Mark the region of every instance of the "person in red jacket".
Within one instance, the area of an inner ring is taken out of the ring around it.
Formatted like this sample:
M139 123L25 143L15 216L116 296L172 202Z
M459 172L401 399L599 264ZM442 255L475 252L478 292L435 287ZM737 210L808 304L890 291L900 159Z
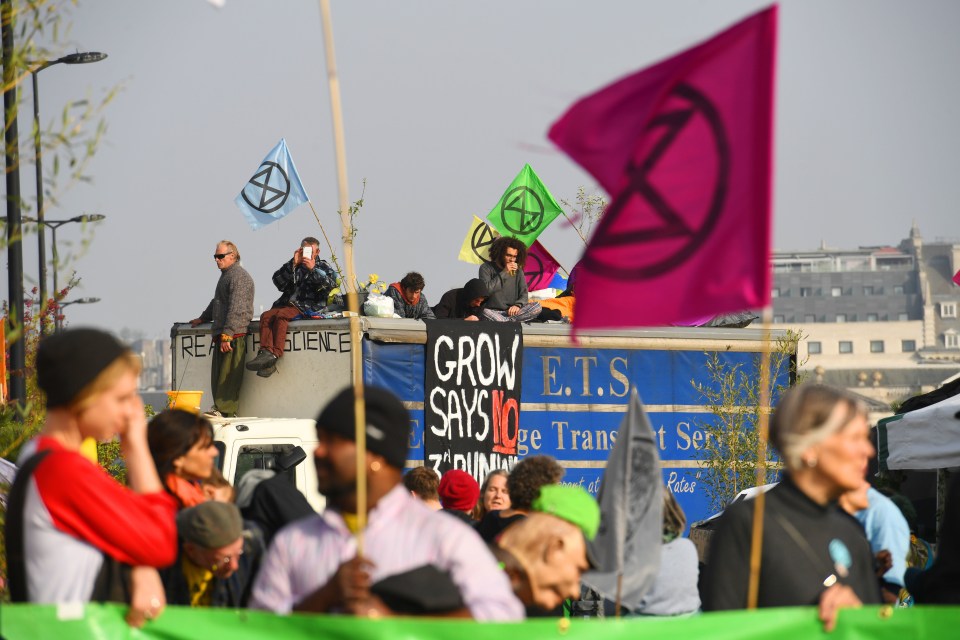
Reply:
M37 380L47 399L45 424L37 437L26 445L20 455L20 469L9 497L6 527L11 595L15 601L52 604L97 601L129 601L128 621L136 627L161 613L166 601L157 568L172 564L177 557L176 502L163 488L148 448L144 407L137 390L140 359L110 334L94 329L72 329L42 339L37 352ZM118 436L126 466L128 487L123 486L79 452L86 438L106 441Z

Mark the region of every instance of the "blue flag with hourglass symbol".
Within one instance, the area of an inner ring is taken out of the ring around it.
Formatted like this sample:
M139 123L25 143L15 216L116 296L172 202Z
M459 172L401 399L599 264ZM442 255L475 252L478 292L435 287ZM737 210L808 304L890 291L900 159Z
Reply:
M281 139L279 143L269 152L234 201L254 231L282 218L290 213L300 205L307 202L309 198L302 184L291 155L286 145L285 139Z

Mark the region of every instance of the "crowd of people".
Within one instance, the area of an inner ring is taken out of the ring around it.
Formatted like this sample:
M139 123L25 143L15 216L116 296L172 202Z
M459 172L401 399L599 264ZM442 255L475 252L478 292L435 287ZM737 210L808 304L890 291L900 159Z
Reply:
M319 257L320 243L315 237L305 237L290 258L273 273L272 281L282 295L259 317L259 350L252 359L246 361L246 329L253 319L254 281L240 263L240 252L233 242L224 240L217 244L213 257L221 273L213 297L201 315L189 322L194 327L209 321L215 345L211 368L212 408L207 412L211 417L237 416L244 367L262 378L272 377L283 354L289 323L299 318L323 318L343 307L333 302L333 293L338 285L337 274L327 262ZM483 320L500 322L571 321L574 313L573 278L569 279L569 286L557 299L531 303L524 270L528 250L522 241L509 237L499 237L491 245L490 260L479 267L478 278L471 279L462 287L446 291L435 306L430 306L424 293L426 282L420 273L410 272L386 289L385 295L396 317L421 320L442 319Z
M13 601L41 603L125 601L130 624L139 626L160 615L167 605L266 609L275 613L326 612L372 617L399 615L454 617L503 621L538 615L560 615L593 596L581 584L585 572L601 569L592 558L602 517L597 501L581 487L563 484L564 468L550 456L526 456L510 470L494 470L480 482L465 471L417 467L404 473L410 415L393 393L372 386L364 389L366 457L358 469L353 388L345 389L326 405L316 420L318 443L312 460L326 507L320 514L280 475L235 490L216 470L212 427L204 416L176 409L164 410L148 423L136 388L139 360L111 335L92 329L72 329L43 339L37 353L37 382L46 394L47 418L40 435L25 446L7 504L6 532L10 591ZM757 607L816 605L828 631L842 608L887 601L905 586L918 603L958 603L958 482L952 484L940 548L928 568L907 568L907 529L865 481L868 460L874 454L863 404L845 393L827 386L804 384L785 392L771 419L771 439L785 467L780 482L763 497ZM659 571L641 606L625 613L636 615L676 615L747 607L756 503L742 500L726 509L703 566L685 533L685 516L665 487ZM126 470L125 487L80 452L84 439L108 440L118 436ZM367 511L358 513L358 478L365 477Z

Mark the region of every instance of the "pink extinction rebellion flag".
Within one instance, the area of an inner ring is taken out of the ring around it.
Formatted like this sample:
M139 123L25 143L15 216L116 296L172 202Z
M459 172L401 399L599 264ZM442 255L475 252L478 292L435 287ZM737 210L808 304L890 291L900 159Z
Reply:
M561 266L557 261L537 239L528 249L526 262L523 271L525 275L529 292L547 288Z
M551 127L549 138L595 177L612 198L583 255L576 284L577 306L574 329L677 324L696 318L766 306L770 298L770 243L772 198L773 110L777 9L775 5L748 18L702 44L620 80L577 102Z
M958 270L958 272L954 275L953 279L952 279L954 283L960 286L960 270Z

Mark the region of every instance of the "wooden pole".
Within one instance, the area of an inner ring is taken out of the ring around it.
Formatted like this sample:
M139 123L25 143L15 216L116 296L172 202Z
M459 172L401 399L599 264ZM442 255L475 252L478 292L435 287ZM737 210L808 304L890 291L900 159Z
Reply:
M362 353L358 298L354 287L355 277L353 246L353 235L350 231L349 200L345 147L339 81L336 69L332 25L329 0L320 0L321 15L330 98L338 182L339 206L347 276L342 285L347 294L350 319L352 374L355 399L355 406L357 485L357 530L356 534L358 555L362 555L364 546L363 532L366 525L367 505L365 413L362 367Z
M342 272L334 250L323 225L311 201L307 202L310 207L321 230L321 232L328 246L333 263L341 280L341 286L346 286L343 284L346 278Z
M770 404L770 391L771 325L772 307L767 306L763 312L761 361L760 374L759 414L757 427L758 431L758 443L756 477L755 483L758 487L766 484L766 456L769 428ZM747 609L757 608L763 534L763 519L765 508L765 494L761 492L754 498L754 512L751 542L750 567Z

